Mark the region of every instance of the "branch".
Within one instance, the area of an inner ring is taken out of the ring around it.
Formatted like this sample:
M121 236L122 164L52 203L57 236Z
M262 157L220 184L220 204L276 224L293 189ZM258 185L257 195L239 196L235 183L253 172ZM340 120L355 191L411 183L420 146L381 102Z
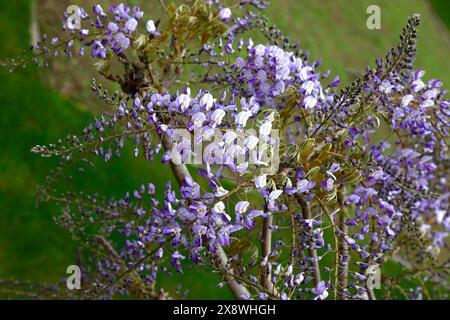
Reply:
M312 259L314 283L316 287L319 284L321 280L320 272L320 268L319 265L317 252L315 248L312 247L309 249L309 253ZM312 215L311 212L311 208L309 202L306 202L304 198L300 195L296 194L296 198L302 210L302 213L303 219L311 219Z
M271 252L272 236L272 229L271 229L273 222L273 215L269 215L263 219L261 239L262 255L265 260L266 256L268 258ZM278 295L274 285L271 280L271 273L267 267L268 266L263 266L261 270L261 281L264 288L275 295ZM265 206L265 210L267 213L267 203Z
M232 292L236 299L242 299L243 296L250 297L250 294L246 287L236 281L233 276L226 272L224 278L231 292ZM174 175L179 185L182 186L186 178L191 178L191 176L186 166L187 165L178 165L170 161L170 165ZM226 254L223 248L219 245L217 245L217 252L214 257L216 262L217 267L225 271L228 267L228 259ZM172 144L169 138L165 134L162 137L162 142L165 150L172 150Z
M337 298L341 300L345 300L346 298L344 290L346 290L348 285L348 271L349 261L344 261L342 260L344 256L349 256L348 251L348 246L345 240L345 236L347 235L348 231L348 227L346 223L347 213L345 209L344 204L345 198L342 190L337 191L337 197L340 209L338 213L338 227L340 231L338 241L338 249L337 258L340 259L340 263L338 264L337 275L337 283L340 290L338 292Z

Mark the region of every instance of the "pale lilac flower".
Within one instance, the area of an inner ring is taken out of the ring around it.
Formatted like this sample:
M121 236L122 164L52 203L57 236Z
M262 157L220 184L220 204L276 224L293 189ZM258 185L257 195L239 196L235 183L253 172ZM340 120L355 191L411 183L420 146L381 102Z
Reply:
M284 192L281 190L273 190L269 195L269 199L273 201L279 198L279 196Z
M247 211L250 204L248 201L240 201L236 204L235 209L236 213L244 214Z
M272 130L272 123L268 121L266 121L262 124L261 125L259 130L259 134L262 136L269 136Z
M312 291L313 293L317 295L315 299L316 300L323 300L327 298L328 296L327 283L326 285L325 281L322 281L317 284L317 285Z
M411 87L414 91L415 92L417 92L423 89L424 87L425 89L425 85L423 81L419 79L414 81L413 80Z
M379 89L380 91L386 94L392 93L391 92L394 87L395 86L391 84L390 81L386 80L385 80L380 84Z
M134 18L131 18L126 22L125 27L126 31L130 33L131 33L135 31L138 25L138 21Z
M224 141L226 145L229 145L234 142L234 140L238 137L236 133L232 131L228 131L224 134L223 138L223 142ZM220 110L222 109L217 109Z
M297 188L299 193L303 193L307 191L308 191L313 188L315 184L314 181L308 181L307 179L303 179L297 182Z
M401 106L404 107L408 106L409 104L414 98L412 95L407 95L403 97L402 100Z
M222 8L220 11L219 15L219 19L225 22L228 22L230 19L232 14L231 9L227 8Z
M198 128L201 127L202 127L204 121L206 121L206 117L204 113L202 112L198 112L193 115L191 120L193 121L194 127Z
M100 16L107 16L102 7L100 4L96 4L98 5L95 5L93 9L95 14L99 15Z
M113 22L109 22L108 27L107 27L110 32L113 33L117 33L119 30L119 28L117 24Z

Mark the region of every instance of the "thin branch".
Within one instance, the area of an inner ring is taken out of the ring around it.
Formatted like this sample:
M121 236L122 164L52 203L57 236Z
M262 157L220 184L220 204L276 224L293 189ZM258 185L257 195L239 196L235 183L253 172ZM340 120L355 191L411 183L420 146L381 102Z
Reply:
M250 297L250 294L246 287L236 281L234 277L227 272L224 276L224 280L225 280L231 292L232 292L236 299L242 299L243 296ZM174 164L171 160L170 165L174 175L179 185L182 186L186 178L192 178L185 164L184 165ZM226 254L223 248L219 245L217 245L217 252L214 257L216 261L217 267L223 270L227 270L228 259ZM172 144L169 138L165 135L163 135L162 140L163 146L165 150L172 150Z
M313 274L314 282L315 286L316 286L320 283L321 279L320 272L320 268L318 260L317 250L313 247L309 247L309 253L312 259ZM300 195L296 193L296 198L302 210L302 213L303 219L311 219L312 217L310 204ZM312 236L312 232L310 232L311 237Z
M261 240L262 254L263 258L268 258L271 252L272 240L272 233L273 215L269 214L267 217L263 218ZM271 280L271 273L267 267L268 266L262 266L261 271L261 282L264 288L277 296L274 285ZM267 202L265 205L265 210L267 213Z
M348 251L349 251L345 238L348 232L348 227L346 223L347 215L344 204L345 198L343 191L339 190L337 193L337 197L340 209L338 213L338 227L340 231L338 239L338 246L337 259L340 259L340 263L338 263L337 274L337 283L340 290L337 296L338 299L343 300L347 299L344 291L348 288L348 271L349 261L343 261L343 257L345 256L349 257Z

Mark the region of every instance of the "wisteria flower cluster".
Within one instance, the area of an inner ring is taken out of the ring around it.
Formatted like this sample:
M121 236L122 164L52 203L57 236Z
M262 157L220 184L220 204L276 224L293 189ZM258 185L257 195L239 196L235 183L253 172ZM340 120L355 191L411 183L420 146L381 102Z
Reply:
M45 65L46 57L64 52L70 60L75 51L80 57L89 51L101 76L120 85L121 91L111 95L94 79L91 89L112 108L97 118L78 135L70 136L48 146L35 146L32 151L44 157L60 157L60 164L38 191L40 201L53 201L64 206L63 214L56 219L89 251L88 277L77 297L108 299L126 295L136 298L163 299L176 297L176 293L166 292L158 283L159 276L183 271L183 266L190 262L222 276L218 288L227 286L237 299L305 299L448 298L448 233L450 229L449 204L449 149L450 102L440 80L424 80L425 71L414 69L419 15L411 16L400 37L400 43L347 87L341 88L339 77L328 79L331 72L319 72L320 61L311 62L307 51L299 49L261 14L268 3L257 0L243 0L227 7L217 0L195 0L179 5L171 4L164 7L167 16L161 20L146 16L140 8L120 4L106 9L97 4L90 13L80 8L75 19L64 14L63 35L48 40L44 37L31 53L34 61ZM75 168L82 171L99 157L107 161L129 150L126 145L131 145L135 157L144 157L150 164L159 161L169 166L178 185L168 182L161 191L150 181L118 199L71 191L59 191L58 182ZM394 276L384 272L386 262L402 265L403 274ZM381 270L381 290L373 288L374 267ZM254 43L251 35L262 31L268 43Z

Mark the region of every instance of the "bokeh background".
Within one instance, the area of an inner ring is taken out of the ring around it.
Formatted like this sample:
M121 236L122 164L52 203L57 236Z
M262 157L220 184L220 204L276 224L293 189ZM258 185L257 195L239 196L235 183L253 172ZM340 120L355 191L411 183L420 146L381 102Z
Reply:
M57 163L52 160L45 160L30 153L30 148L37 144L48 144L70 133L77 133L97 114L105 108L88 88L94 74L89 71L92 67L92 59L76 60L68 64L63 57L52 62L50 69L43 70L32 66L9 73L6 69L0 72L0 279L17 279L50 283L58 281L64 277L67 266L76 263L77 245L62 229L53 223L52 218L60 213L61 208L51 204L36 206L34 194L36 187ZM313 59L322 59L322 71L331 70L332 77L339 75L345 85L368 64L373 65L376 57L384 56L387 51L397 43L398 36L409 15L420 12L422 18L416 67L427 70L426 79L440 78L448 88L450 81L450 0L273 0L266 13L270 20L294 40L299 40L302 48L309 49ZM16 0L12 1L0 0L0 59L19 55L31 45L33 35L46 33L50 35L59 33L63 11L71 4L92 7L94 0ZM170 174L166 167L133 159L131 155L99 167L91 173L75 178L71 184L76 188L111 196L119 196L149 180L158 181L157 186L164 186ZM227 289L215 289L215 276L193 267L188 266L183 274L166 279L164 285L171 289L182 283L181 290L189 289L188 298L230 298ZM369 30L366 26L366 9L373 3L381 8L381 30ZM134 1L126 2L131 5L139 4L145 9L146 17L158 17L159 0Z

